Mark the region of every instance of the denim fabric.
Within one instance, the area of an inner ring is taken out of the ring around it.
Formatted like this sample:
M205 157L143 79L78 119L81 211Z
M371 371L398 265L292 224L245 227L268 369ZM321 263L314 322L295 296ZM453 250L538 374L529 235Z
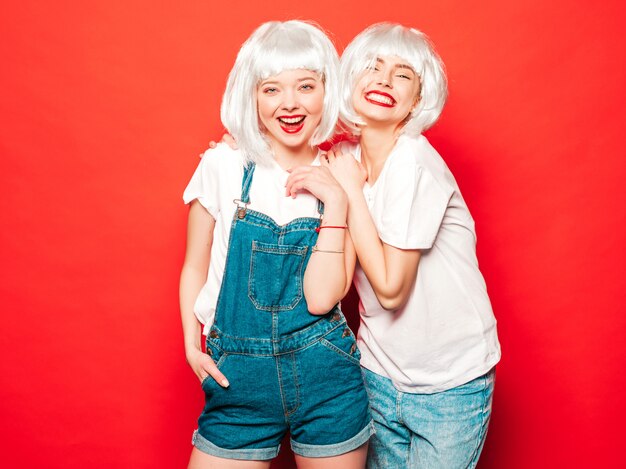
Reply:
M204 380L205 404L193 441L198 449L216 456L235 459L272 459L278 452L280 442L288 430L291 434L292 449L298 454L313 457L333 456L353 450L366 442L373 430L355 339L338 307L323 316L310 315L303 294L303 276L313 246L317 239L318 218L299 218L285 225L278 225L267 215L247 209L248 193L254 170L253 165L244 172L241 200L233 218L224 276L217 304L215 321L207 337L207 352L230 381L229 388L222 388L210 377Z
M363 368L364 377L377 432L370 441L367 467L371 469L402 469L407 468L438 469L475 468L486 437L490 415L495 378L495 369L463 385L442 392L431 394L412 394L398 391L389 379Z

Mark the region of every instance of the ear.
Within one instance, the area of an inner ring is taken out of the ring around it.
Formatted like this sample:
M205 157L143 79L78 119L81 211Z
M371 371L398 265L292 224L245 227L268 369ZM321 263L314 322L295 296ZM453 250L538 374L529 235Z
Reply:
M420 96L417 96L410 110L410 111L409 115L413 115L414 112L420 102L421 98Z
M412 112L421 100L422 84L421 77L418 76L418 87L414 101L412 106L411 111Z

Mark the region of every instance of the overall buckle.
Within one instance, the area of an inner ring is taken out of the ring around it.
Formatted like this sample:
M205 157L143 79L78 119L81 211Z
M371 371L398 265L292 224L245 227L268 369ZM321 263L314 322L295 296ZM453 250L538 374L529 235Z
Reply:
M233 201L237 206L236 214L235 215L238 219L242 219L245 217L247 209L249 203L243 202L242 200L238 199L234 199Z

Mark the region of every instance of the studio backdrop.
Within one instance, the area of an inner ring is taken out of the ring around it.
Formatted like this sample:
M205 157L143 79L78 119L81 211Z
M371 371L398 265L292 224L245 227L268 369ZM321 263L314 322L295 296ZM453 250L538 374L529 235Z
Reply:
M360 30L375 22L395 20L428 33L446 64L451 94L441 120L426 134L453 171L475 220L478 234L478 256L498 322L503 358L498 366L493 416L480 468L533 469L563 467L624 468L623 437L625 375L624 210L625 9L623 2L549 1L334 1L298 2L276 1L44 1L5 2L0 9L0 119L0 286L2 325L0 340L0 451L4 468L182 468L187 464L195 422L204 402L199 383L185 362L178 306L178 279L184 252L187 208L180 197L209 141L222 135L219 108L226 78L241 44L260 23L274 19L310 19L329 31L340 53ZM285 444L274 468L290 468L294 459ZM352 326L358 325L354 295L345 304Z

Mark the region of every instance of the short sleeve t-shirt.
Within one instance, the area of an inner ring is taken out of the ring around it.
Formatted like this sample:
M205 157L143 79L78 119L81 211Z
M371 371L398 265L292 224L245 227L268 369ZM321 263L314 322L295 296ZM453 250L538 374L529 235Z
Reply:
M183 195L183 200L187 204L197 199L207 210L216 221L207 280L200 292L194 306L194 312L199 321L204 325L203 330L205 334L213 323L219 293L224 272L232 219L237 207L233 200L240 198L244 165L244 160L239 150L232 150L227 144L219 144L215 149L206 150ZM274 161L269 165L256 165L249 195L250 201L249 208L267 215L281 225L300 217L319 217L317 199L308 193L301 193L294 199L285 195L285 184L289 174ZM319 166L319 156L311 164Z
M385 310L380 304L363 270L357 265L354 281L360 300L361 325L358 334L363 366L392 380L398 390L415 393L434 393L458 386L485 373L499 361L500 350L496 329L496 323L476 256L476 238L473 220L453 176L444 161L424 136L415 137L401 136L387 159L379 177L373 184L364 186L363 193L381 240L388 245L401 249L421 249L421 254L416 281L405 305L396 311ZM344 142L339 146L344 153L352 153L360 160L360 149L357 145Z

